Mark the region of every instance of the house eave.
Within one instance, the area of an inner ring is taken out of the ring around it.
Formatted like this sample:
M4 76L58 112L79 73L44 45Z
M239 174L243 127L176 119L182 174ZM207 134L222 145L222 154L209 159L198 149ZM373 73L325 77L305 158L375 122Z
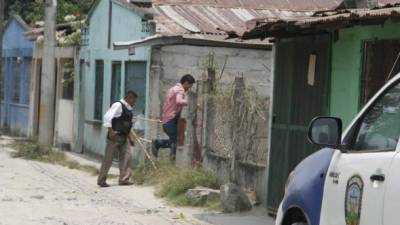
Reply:
M179 45L183 45L204 46L217 47L238 48L250 49L271 50L273 45L267 44L263 44L236 42L221 40L214 40L198 38L183 37L182 35L170 36L162 36L156 35L139 41L125 42L115 42L113 45L115 50L132 49L140 47L149 46L156 46Z

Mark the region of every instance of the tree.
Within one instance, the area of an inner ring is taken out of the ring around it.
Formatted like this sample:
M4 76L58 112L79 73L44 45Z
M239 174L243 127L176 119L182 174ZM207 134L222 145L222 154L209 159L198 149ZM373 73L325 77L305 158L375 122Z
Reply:
M33 24L34 22L44 20L44 0L5 0L6 18L8 18L12 15L16 14L21 16L28 24ZM90 9L90 8L95 0L59 0L57 8L57 22L61 23L64 21L64 17L71 14L76 16L78 19L82 19L86 16Z

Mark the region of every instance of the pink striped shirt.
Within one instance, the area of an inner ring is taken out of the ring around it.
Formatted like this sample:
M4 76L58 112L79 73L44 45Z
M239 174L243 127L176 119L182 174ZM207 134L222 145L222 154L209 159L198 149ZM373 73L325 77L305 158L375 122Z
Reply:
M167 123L168 122L174 118L180 113L183 107L187 105L187 98L185 94L185 91L182 85L183 84L177 83L174 87L170 88L166 94L164 102L163 113L163 121L162 119L163 124Z

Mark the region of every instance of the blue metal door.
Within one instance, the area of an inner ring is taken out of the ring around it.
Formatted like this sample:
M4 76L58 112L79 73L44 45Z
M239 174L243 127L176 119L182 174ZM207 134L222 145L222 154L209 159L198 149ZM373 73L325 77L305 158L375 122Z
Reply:
M125 92L130 90L135 91L138 95L138 100L135 107L134 108L135 114L144 114L145 109L146 97L146 81L147 63L145 62L134 62L130 61L132 62L126 62L125 67Z

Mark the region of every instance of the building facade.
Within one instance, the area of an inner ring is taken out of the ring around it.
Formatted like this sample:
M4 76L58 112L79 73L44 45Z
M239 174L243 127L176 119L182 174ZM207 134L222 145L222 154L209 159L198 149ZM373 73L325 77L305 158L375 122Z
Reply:
M28 135L29 117L29 95L31 75L30 75L33 50L33 42L32 42L25 38L24 33L25 32L31 29L19 16L12 16L5 26L2 43L3 47L2 58L2 69L0 79L0 128L12 134L26 136Z
M146 6L142 9L126 3L126 1L112 0L98 0L95 3L89 15L87 23L87 28L83 31L81 44L79 66L79 85L77 85L80 91L79 103L77 115L80 115L76 118L77 128L76 132L77 134L76 151L81 151L91 154L100 156L104 153L106 141L106 130L102 124L102 117L111 104L121 99L126 91L131 90L135 91L139 96L137 104L135 107L135 114L144 114L146 109L146 97L147 77L149 69L149 48L143 47L136 50L134 55L129 55L128 50L122 51L115 51L112 43L120 41L137 40L142 39L150 35L151 30L148 29L148 19L145 13Z

